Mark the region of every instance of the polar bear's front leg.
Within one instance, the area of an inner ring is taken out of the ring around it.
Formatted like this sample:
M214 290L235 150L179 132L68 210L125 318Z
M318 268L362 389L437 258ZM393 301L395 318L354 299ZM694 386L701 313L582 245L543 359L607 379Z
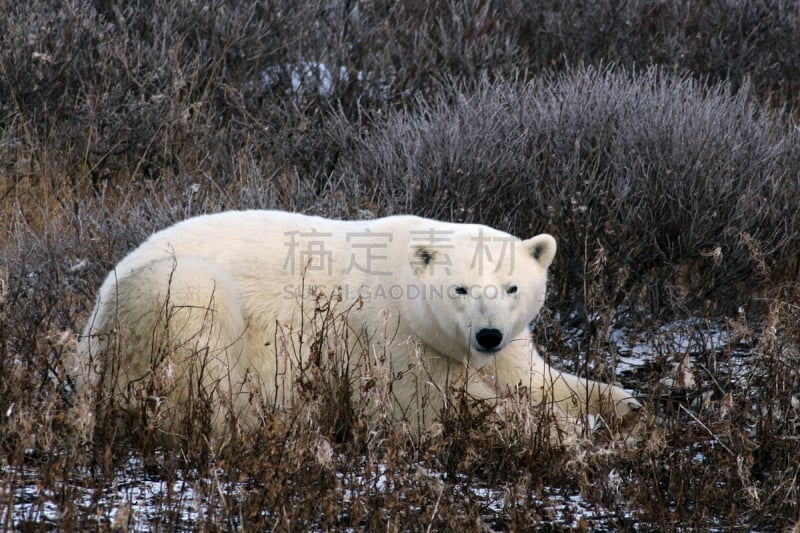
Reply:
M580 416L587 414L594 414L607 415L613 412L620 418L624 418L641 408L641 404L627 392L620 387L583 378L554 369L542 361L543 369L541 376L541 388L543 400L552 402L571 415Z
M502 390L519 386L527 387L535 401L550 403L574 418L588 414L609 414L613 412L619 417L624 418L641 408L641 404L634 398L620 387L586 379L560 371L548 365L540 356L531 342L527 340L511 343L497 359L488 372L494 372L498 385Z

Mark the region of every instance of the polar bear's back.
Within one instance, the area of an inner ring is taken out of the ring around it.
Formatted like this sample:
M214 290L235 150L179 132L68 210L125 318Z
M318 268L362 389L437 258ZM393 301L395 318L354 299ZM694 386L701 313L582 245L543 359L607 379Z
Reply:
M432 227L433 221L413 216L396 216L371 220L345 221L273 210L245 210L203 215L188 219L155 233L117 265L115 275L119 277L152 261L173 257L197 257L211 261L233 271L255 267L255 263L270 272L285 271L294 236L301 235L307 245L309 241L322 251L334 253L347 240L346 236L371 231L378 233L391 232L394 249L400 240L408 240L408 234L416 228L423 232Z
M321 228L330 226L331 222L321 218L286 212L263 210L233 211L198 216L182 221L155 233L121 261L116 268L116 276L123 276L149 262L170 257L195 257L205 259L226 267L249 263L257 257L259 262L278 263L281 258L275 251L285 236L297 231L306 231L315 225Z

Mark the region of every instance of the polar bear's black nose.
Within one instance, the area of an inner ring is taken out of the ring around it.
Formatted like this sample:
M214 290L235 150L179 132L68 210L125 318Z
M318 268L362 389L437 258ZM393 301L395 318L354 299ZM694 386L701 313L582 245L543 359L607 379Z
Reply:
M478 331L476 335L476 340L481 347L486 350L491 350L497 347L502 342L502 334L498 329L490 328L485 328Z

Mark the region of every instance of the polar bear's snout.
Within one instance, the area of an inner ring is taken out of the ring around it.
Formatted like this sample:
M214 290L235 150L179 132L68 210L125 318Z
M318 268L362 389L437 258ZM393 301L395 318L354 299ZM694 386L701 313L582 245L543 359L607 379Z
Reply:
M476 340L481 349L485 351L495 351L501 344L504 336L500 330L493 328L481 328L476 335Z

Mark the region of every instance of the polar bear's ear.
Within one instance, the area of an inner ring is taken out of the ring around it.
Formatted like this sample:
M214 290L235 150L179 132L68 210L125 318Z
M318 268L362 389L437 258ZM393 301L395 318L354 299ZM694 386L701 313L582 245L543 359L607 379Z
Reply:
M416 274L422 273L430 264L434 262L437 256L437 251L431 248L424 246L416 246L411 249L410 263Z
M551 264L557 250L557 246L555 238L548 234L541 234L521 242L527 250L530 256L546 268Z

